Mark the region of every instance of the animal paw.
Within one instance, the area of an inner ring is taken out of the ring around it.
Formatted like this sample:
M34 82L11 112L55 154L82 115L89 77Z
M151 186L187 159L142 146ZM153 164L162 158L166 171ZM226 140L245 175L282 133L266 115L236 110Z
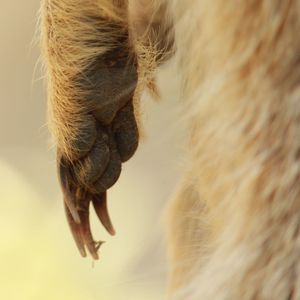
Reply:
M84 72L72 79L72 83L75 88L80 86L80 93L76 97L81 97L80 103L89 110L84 110L80 116L81 122L70 125L76 129L67 141L66 145L68 149L58 147L57 157L59 178L64 197L66 215L73 237L82 256L86 256L86 248L94 259L98 259L98 250L102 242L95 242L90 228L89 213L91 202L99 219L110 234L114 235L115 231L110 220L107 209L107 191L120 177L122 163L130 159L137 149L139 136L137 124L135 119L133 103L132 101L137 82L137 69L136 62L129 57L128 42L127 35L118 41L118 46L95 59Z

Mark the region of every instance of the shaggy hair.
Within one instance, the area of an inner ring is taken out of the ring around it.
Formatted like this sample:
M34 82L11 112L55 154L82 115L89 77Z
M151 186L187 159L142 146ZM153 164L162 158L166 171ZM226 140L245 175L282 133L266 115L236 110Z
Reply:
M140 92L147 86L154 90L153 70L161 63L173 55L176 60L182 84L182 111L189 129L189 141L186 146L189 152L189 159L185 169L185 177L169 207L169 224L168 229L170 264L170 299L197 300L201 299L230 300L274 299L291 300L300 299L300 232L300 12L300 0L246 0L242 1L204 0L168 0L162 1L128 0L86 0L83 6L80 0L43 0L43 46L48 72L50 118L58 146L65 155L71 159L77 156L77 141L90 121L88 113L92 108L82 101L85 88L71 80L99 57L113 47L119 36L129 31L130 51L137 59L139 80L134 99L135 111L137 115Z

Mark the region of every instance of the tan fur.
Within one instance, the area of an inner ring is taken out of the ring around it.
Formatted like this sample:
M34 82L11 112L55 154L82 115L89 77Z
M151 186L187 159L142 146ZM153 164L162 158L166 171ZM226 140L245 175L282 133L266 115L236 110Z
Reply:
M57 140L59 146L70 158L74 149L70 148L70 139L76 139L78 135L78 128L88 126L87 115L90 109L82 100L83 90L80 84L74 85L72 79L83 71L97 55L106 53L113 45L114 37L119 34L117 30L111 27L111 23L117 23L121 26L127 27L126 14L117 11L121 9L110 2L112 1L96 1L90 0L85 2L83 8L80 1L74 0L45 0L43 4L42 29L42 47L48 68L49 103L49 117L51 129ZM95 18L93 22L86 22L85 17ZM87 43L91 40L95 41L93 44ZM99 25L103 30L98 30Z
M300 92L299 88L300 72L300 40L297 33L300 29L299 15L300 11L300 1L242 1L202 1L185 2L185 7L178 11L176 5L183 5L179 0L173 4L178 20L176 31L180 69L183 77L187 111L187 119L190 123L191 133L190 147L191 151L191 163L187 176L187 185L198 193L199 199L205 205L205 216L199 212L200 222L185 222L184 232L202 232L198 239L184 242L186 248L193 247L188 256L180 257L177 249L183 247L180 235L173 234L173 265L181 265L192 257L194 268L190 270L190 278L183 284L182 299L300 299L299 261L300 191L300 159L299 155L300 143ZM178 209L173 211L172 227L181 214Z
M300 24L300 0L247 0L243 1L205 0L169 0L163 4L164 18L157 14L158 2L152 1L153 6L144 10L149 20L155 20L158 15L163 29L169 27L171 18L174 24L176 57L182 82L183 112L190 131L188 148L190 155L185 178L169 208L169 251L171 260L170 299L200 300L300 299L300 240L299 236L300 222ZM78 99L81 91L69 86L68 78L83 68L95 55L105 51L110 45L112 32L96 32L84 23L78 24L77 16L98 11L107 15L115 22L128 26L126 15L115 9L114 1L87 1L83 7L80 1L48 0L43 4L50 7L50 13L43 19L44 41L49 69L49 92L55 131L59 145L68 153L69 149L66 137L75 134L77 123L84 122L85 108ZM153 38L149 30L134 27L140 23L139 1L129 0L129 24L135 49L141 62L139 72L151 81L156 56ZM87 49L84 43L85 38L96 39L102 43ZM55 35L48 31L49 22L60 28ZM64 39L64 48L54 46L59 39Z

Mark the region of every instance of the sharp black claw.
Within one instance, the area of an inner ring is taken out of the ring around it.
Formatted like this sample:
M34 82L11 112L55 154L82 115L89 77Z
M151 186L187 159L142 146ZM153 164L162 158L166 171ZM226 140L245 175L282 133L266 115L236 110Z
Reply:
M81 230L81 225L75 222L73 216L72 216L68 207L66 204L66 202L64 202L64 205L66 216L71 232L76 244L79 251L82 256L82 257L86 257L86 253L84 245L84 242Z
M94 195L92 199L92 202L96 213L99 219L109 234L114 235L116 233L109 216L107 206L107 200L106 191L98 196Z

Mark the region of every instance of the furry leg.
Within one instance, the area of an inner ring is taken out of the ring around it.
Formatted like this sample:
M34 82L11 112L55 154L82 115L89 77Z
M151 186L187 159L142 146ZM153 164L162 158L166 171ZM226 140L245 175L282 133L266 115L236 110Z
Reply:
M89 251L94 259L98 259L97 251L101 243L95 242L91 233L89 221L89 203L93 203L100 220L110 233L115 234L108 215L106 201L106 192L117 180L121 171L121 163L129 159L134 153L137 147L139 134L136 122L133 105L133 98L137 83L137 64L135 54L130 41L128 26L128 4L126 0L88 0L83 2L78 0L44 0L42 4L42 33L43 51L48 73L50 124L57 143L59 176L64 196L67 217L74 237L81 254L85 256L85 246Z
M205 203L209 232L208 245L199 238L183 236L180 230L171 232L175 235L175 247L184 249L206 247L210 249L197 273L176 290L172 299L205 300L300 299L300 266L299 262L300 244L300 155L300 100L300 37L299 0L282 1L264 0L230 1L214 0L173 1L176 23L176 39L180 68L183 80L187 119L190 123L191 132L190 141L192 173L195 189ZM195 253L187 251L181 261L188 261ZM181 278L186 278L189 267L182 270ZM185 203L177 208L185 211ZM181 201L188 201L184 192ZM202 208L197 211L201 219ZM175 226L181 221L174 219ZM185 241L184 245L180 244L179 239ZM180 219L180 212L175 215Z

